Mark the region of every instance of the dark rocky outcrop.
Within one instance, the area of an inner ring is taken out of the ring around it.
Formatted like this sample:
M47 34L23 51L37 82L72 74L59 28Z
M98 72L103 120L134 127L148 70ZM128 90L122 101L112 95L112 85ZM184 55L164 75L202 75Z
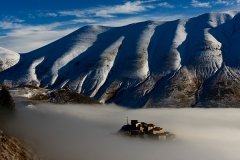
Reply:
M92 98L88 97L78 93L73 92L67 89L55 89L57 90L48 91L47 93L35 95L31 98L30 98L31 100L48 101L52 103L65 104L65 103L78 104L100 104L100 103Z

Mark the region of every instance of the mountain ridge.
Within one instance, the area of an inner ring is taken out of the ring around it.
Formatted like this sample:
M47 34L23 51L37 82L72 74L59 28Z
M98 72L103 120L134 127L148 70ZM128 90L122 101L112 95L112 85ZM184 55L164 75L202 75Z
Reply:
M20 61L6 70L0 72L0 83L10 86L16 86L25 84L29 84L39 86L46 88L58 88L67 87L73 91L89 96L103 103L108 102L113 102L123 106L136 107L201 107L207 101L206 96L208 92L209 85L215 85L215 90L209 92L215 93L216 87L219 88L219 80L227 84L236 79L231 87L236 87L240 79L239 74L240 46L239 48L240 32L240 12L233 12L219 13L211 12L192 18L165 22L157 21L147 21L120 27L88 26L83 27L72 33L60 39L45 46L25 54L20 54ZM238 95L238 89L228 88L231 92L223 92L223 96L220 95L217 100L222 99L223 101L227 94L234 95L235 99L228 99L232 107L239 107L238 103L240 99ZM212 107L217 104L216 95L213 99ZM208 80L215 76L221 77L212 81ZM222 74L216 75L223 70Z

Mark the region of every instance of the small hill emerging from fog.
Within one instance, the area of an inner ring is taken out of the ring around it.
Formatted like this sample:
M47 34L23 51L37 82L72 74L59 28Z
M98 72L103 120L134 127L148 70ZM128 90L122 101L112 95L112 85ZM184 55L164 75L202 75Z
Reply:
M21 54L19 59L18 54L14 53L14 60L9 57L2 59L4 66L0 74L0 83L10 86L17 86L25 84L29 84L51 89L68 88L72 91L78 93L91 97L103 103L109 103L113 102L117 104L133 108L142 107L239 107L240 97L240 12L233 12L217 13L211 12L192 18L165 22L161 21L148 21L120 27L109 27L93 25L83 27L72 33L48 45L25 54Z
M67 103L76 104L100 104L100 103L92 98L82 95L78 93L73 92L67 89L57 89L55 90L49 91L46 93L34 95L34 96L29 99L33 100L44 101L48 101L52 103L63 104Z
M70 103L73 104L100 104L100 103L92 98L89 97L78 93L72 92L71 90L67 89L57 89L51 90L38 87L30 85L24 85L22 86L14 87L9 89L9 90L14 98L24 98L27 100L31 100L44 102L48 102L60 104Z
M25 144L24 144L15 138L8 136L5 134L0 130L0 159L3 160L38 160L42 159L40 158Z

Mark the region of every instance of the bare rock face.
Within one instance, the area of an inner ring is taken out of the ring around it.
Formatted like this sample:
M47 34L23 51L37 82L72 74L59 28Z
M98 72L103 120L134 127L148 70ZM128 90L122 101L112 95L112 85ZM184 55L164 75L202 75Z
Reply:
M0 159L3 160L40 160L40 158L36 155L28 148L24 145L18 140L16 138L10 137L6 135L1 131L0 132Z
M157 106L166 107L175 107L173 108L179 107L177 108L191 107L195 102L195 94L197 90L197 86L195 81L193 77L188 71L185 67L181 68L177 73L176 72L173 78L169 78L164 80L163 81L158 83L152 92L150 97L149 100L145 106L146 107L159 107ZM156 94L160 92L162 94Z
M195 106L198 107L203 106L207 108L214 108L212 107L219 108L231 108L233 107L238 108L240 103L240 80L237 74L230 68L224 65L214 76L210 78L203 84L203 88L200 94L200 98L198 104Z
M132 108L149 107L240 107L240 90L239 86L240 74L240 12L231 12L221 13L208 13L192 18L166 22L154 21L149 21L132 24L120 27L89 26L83 27L76 31L54 42L43 47L25 54L21 54L19 61L12 61L11 65L3 65L11 68L0 71L0 82L8 86L32 85L50 89L68 88L72 91L91 97L103 103L114 103ZM4 62L9 62L10 56L5 57ZM0 57L0 67L3 62Z

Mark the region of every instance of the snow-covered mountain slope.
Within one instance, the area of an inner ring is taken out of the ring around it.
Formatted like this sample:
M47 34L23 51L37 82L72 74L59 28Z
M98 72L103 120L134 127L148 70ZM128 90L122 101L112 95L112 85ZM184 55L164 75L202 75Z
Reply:
M15 65L19 62L20 58L20 55L17 53L4 48L0 47L0 71L3 71Z
M149 21L127 25L122 27L86 26L48 45L28 53L22 54L19 62L8 70L0 72L0 83L11 86L30 84L48 88L59 88L66 87L74 91L94 98L102 102L113 102L122 105L132 107L188 107L206 105L205 101L214 102L209 105L214 106L220 99L230 101L237 107L240 101L240 90L235 86L239 86L240 80L240 12L227 12L223 13L208 13L189 19L166 22L154 21ZM219 93L218 87L233 90L223 94ZM227 87L218 86L226 83ZM216 95L220 96L216 101ZM235 97L234 100L230 98L225 97Z

